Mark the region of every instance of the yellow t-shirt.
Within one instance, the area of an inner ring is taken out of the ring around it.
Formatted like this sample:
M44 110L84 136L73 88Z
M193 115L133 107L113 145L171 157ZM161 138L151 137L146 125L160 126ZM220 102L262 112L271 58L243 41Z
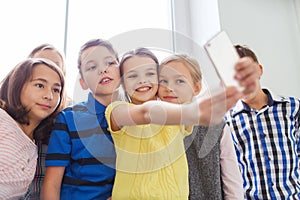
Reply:
M151 124L131 126L124 126L121 130L113 132L110 128L110 119L111 111L117 106L121 104L126 104L133 105L126 102L114 102L107 107L106 112L106 118L109 125L109 131L111 132L114 142L117 156L116 161L116 176L113 189L112 198L116 200L141 199L145 200L162 199L188 199L188 169L183 140L185 136L191 133L191 130L186 131L184 126L164 126Z

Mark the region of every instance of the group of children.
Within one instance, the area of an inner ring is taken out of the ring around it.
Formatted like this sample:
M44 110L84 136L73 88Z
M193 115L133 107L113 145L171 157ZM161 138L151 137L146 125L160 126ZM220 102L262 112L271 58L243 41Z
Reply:
M34 175L36 162L38 138L34 133L43 128L45 123L53 124L53 117L56 118L51 134L50 141L42 142L48 146L45 164L46 173L41 194L42 199L168 199L189 199L209 198L213 195L234 199L243 199L242 182L230 134L222 121L226 111L233 106L242 94L235 87L226 87L224 93L203 100L196 98L202 88L202 75L197 61L185 55L172 55L160 63L157 58L149 49L139 48L124 54L120 62L117 53L108 41L96 39L89 41L82 46L79 54L78 65L81 88L90 90L87 101L61 109L65 105L64 74L57 62L40 58L28 59L14 69L1 84L0 97L3 101L1 111L5 118L9 118L11 123L17 123L21 130L12 130L10 136L24 132L28 137L24 137L30 149L20 150L27 157L18 158L18 163L22 162L27 167L26 171L16 165L16 155L8 153L7 147L1 140L0 147L6 154L1 150L0 161L12 157L11 162L0 164L0 198L11 198L23 195ZM213 166L204 166L199 153L205 134L220 134L216 150L212 152ZM241 60L237 72L237 81L246 86L252 84L251 73L249 61ZM1 122L0 134L12 144L12 148L26 148L12 142L8 132L8 127L3 127ZM201 173L211 167L217 172L216 180L210 180L209 174ZM118 89L121 83L128 102L119 101ZM24 175L25 171L29 173L26 180L20 177L4 181L4 177L10 177L14 173ZM24 81L14 83L17 68L22 74ZM25 95L28 85L33 86L35 90ZM30 165L26 163L29 152L32 158ZM187 146L191 146L192 153L185 154ZM12 174L6 175L7 169L16 169ZM45 166L38 165L36 173ZM192 142L186 142L189 137L193 137ZM210 181L215 184L205 187ZM206 131L213 124L212 131ZM39 155L46 150L39 150ZM15 88L9 90L7 86ZM36 74L38 70L42 74Z

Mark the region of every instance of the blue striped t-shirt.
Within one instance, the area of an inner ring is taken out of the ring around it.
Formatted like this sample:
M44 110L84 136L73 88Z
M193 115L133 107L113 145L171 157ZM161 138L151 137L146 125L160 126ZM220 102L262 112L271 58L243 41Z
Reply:
M115 151L111 136L107 129L108 127L105 117L105 111L106 107L94 99L90 92L87 102L83 102L67 108L61 111L55 123L54 130L52 131L46 157L46 166L61 166L65 167L65 171L61 188L61 199L79 199L106 199L111 196L115 173Z

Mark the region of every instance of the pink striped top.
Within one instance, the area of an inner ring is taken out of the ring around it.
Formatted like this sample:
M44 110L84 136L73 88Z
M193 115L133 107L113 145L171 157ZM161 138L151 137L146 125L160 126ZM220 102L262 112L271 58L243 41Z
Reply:
M26 192L29 185L33 179L36 167L37 157L37 147L23 131L19 127L15 121L2 109L0 109L0 199L16 199L21 196Z

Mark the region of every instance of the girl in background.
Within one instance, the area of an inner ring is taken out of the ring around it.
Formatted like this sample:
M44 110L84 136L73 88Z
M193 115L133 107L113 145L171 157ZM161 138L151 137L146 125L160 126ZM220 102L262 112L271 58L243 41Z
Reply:
M64 76L61 70L52 62L42 59L27 59L19 64L5 77L1 83L0 94L0 168L0 199L16 199L25 194L34 176L37 159L37 147L35 143L35 131L39 128L41 129L48 126L53 123L54 118L60 110L62 105L62 99L64 99Z
M44 43L34 48L28 56L28 58L43 58L51 60L53 62L63 71L64 75L66 75L66 70L64 56L60 53L61 52L52 45L47 43Z
M27 200L31 199L34 200L40 198L40 193L44 179L45 175L45 160L47 149L52 128L54 124L49 124L49 127L45 127L37 129L34 134L35 136L35 142L38 148L38 156L35 176L26 193L20 200ZM50 60L56 64L62 71L65 76L66 74L66 70L64 57L59 50L52 45L47 43L45 43L38 46L32 50L28 57L29 58L42 58ZM67 97L67 100L63 99L61 106L64 108L65 104L70 105L72 102L71 98Z
M217 125L209 127L205 126L194 126L192 134L185 138L185 144L189 170L189 199L193 200L206 199L243 199L243 184L241 175L239 170L234 147L229 130L227 126L223 129L224 122ZM159 85L158 95L161 100L177 104L186 104L192 102L193 98L199 94L202 88L202 75L198 62L194 59L186 55L172 55L163 60L160 66L159 73ZM202 155L204 151L208 151L206 155Z

